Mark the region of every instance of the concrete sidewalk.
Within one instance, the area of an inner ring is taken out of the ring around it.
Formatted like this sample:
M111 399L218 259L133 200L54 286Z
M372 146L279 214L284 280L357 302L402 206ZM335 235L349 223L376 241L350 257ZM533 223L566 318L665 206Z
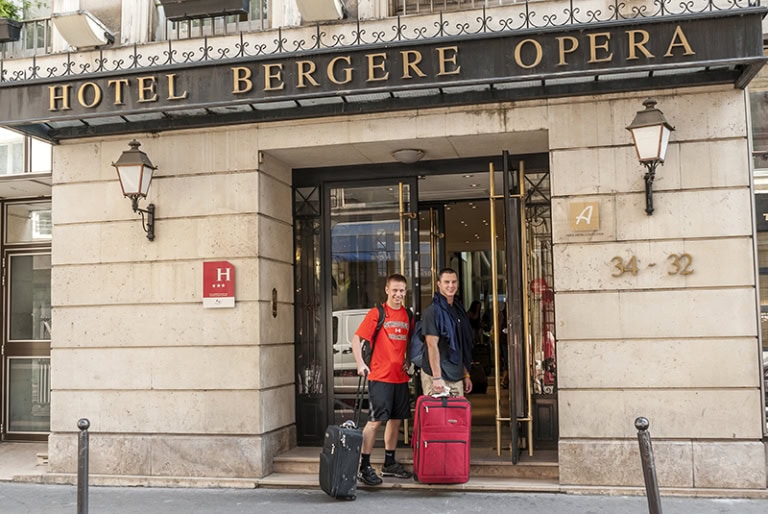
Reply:
M22 476L39 475L47 472L47 465L43 463L45 458L47 462L48 444L43 442L21 442L15 443L3 442L0 446L0 481L10 481L17 476ZM4 511L0 506L0 512Z
M360 490L355 502L333 500L318 489L184 489L109 487L89 487L88 512L92 514L235 514L261 512L310 512L317 514L357 513L362 512L388 514L395 512L422 513L509 512L524 512L528 514L643 514L649 512L645 497L604 496L530 493L478 493L431 491L379 490L372 489ZM0 511L4 514L75 514L77 510L77 489L73 486L8 483L0 483ZM747 500L669 497L662 499L663 513L668 514L763 514L768 511L768 500Z

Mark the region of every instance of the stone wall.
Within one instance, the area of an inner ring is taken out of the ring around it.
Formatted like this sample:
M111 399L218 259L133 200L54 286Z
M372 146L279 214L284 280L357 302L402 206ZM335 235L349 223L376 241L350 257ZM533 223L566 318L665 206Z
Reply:
M84 417L91 421L92 473L162 476L260 477L270 472L273 455L295 443L294 428L291 189L289 170L276 161L260 162L256 129L241 129L135 136L158 169L147 200L157 204L156 239L148 242L128 199L123 199L112 163L127 147L130 137L61 145L54 150L54 227L52 295L56 333L52 341L52 403L49 469L58 473L76 471L76 421ZM228 260L236 269L236 308L208 309L202 308L202 263L217 260ZM272 317L272 288L278 292L277 318Z
M748 102L741 90L713 88L657 92L658 106L675 129L665 165L657 170L654 192L655 213L645 215L644 168L638 164L626 127L641 108L642 96L618 97L597 102L589 98L550 102L550 140L553 171L553 224L559 376L560 439L560 475L563 485L643 485L634 419L645 415L650 421L661 487L765 488L766 469L762 435L762 415L758 363L752 195L750 188L750 158L746 123ZM601 224L594 231L580 232L571 226L571 204L597 202ZM629 271L631 259L635 258L636 274Z

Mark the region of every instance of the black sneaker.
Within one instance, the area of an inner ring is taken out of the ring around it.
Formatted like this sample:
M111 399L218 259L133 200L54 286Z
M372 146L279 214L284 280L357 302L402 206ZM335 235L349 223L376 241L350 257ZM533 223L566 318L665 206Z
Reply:
M408 479L412 478L413 474L403 468L403 466L398 462L388 465L382 466L382 476L392 476L398 478L404 479Z
M358 479L365 483L366 485L373 486L379 485L383 482L382 478L378 476L373 468L369 465L359 471L358 475Z

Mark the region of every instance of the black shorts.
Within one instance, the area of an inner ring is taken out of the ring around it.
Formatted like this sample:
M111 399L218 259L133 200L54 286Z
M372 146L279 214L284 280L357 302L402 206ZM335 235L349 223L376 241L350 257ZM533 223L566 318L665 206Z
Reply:
M373 381L368 381L369 413L369 419L373 421L380 421L384 422L390 419L410 419L410 413L409 388L409 383L392 383Z

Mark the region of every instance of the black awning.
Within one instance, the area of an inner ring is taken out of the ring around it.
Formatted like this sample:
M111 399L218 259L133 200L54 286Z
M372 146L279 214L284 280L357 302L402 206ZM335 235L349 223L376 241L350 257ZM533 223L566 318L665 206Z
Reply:
M75 73L70 61L62 76L40 77L34 65L29 75L20 72L0 83L0 125L55 142L75 138L332 116L546 98L720 84L744 88L763 66L762 23L765 8L752 7L703 13L520 30L493 30L390 41L325 47L319 45L309 50L245 53L244 46L234 58L209 56L193 62L189 57L183 62L151 60L151 64L140 66L141 58L135 51L134 66L109 70L103 57L94 68L82 66L83 73Z

